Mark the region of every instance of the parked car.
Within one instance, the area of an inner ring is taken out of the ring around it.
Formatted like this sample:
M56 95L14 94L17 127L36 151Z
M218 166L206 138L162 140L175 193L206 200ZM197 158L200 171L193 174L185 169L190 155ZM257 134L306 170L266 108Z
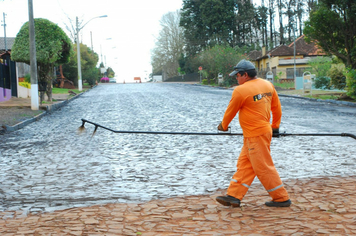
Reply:
M109 81L109 83L116 83L117 82L115 78L110 78Z

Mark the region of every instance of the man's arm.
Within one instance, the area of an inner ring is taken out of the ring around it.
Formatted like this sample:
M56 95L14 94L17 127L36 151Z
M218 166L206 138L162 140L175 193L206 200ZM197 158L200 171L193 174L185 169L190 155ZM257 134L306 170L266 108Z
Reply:
M272 117L272 129L278 129L280 125L282 116L282 113L281 104L276 90L274 89L272 97L271 107Z
M219 126L218 129L222 131L227 131L230 123L236 115L239 110L240 110L241 104L241 99L239 98L239 94L236 89L235 89L232 95L232 97L226 110L222 121ZM219 127L221 128L223 129L219 129Z

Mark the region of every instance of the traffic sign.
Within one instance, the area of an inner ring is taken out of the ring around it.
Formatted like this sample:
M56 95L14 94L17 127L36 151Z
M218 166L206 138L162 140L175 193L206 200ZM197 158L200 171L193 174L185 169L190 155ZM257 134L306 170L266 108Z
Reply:
M201 71L203 69L201 65L198 69Z

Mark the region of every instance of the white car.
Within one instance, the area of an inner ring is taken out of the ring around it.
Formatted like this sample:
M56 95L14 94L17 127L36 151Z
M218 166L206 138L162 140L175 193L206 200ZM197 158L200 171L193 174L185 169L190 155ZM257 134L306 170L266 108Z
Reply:
M117 82L115 78L109 78L109 83L116 83Z

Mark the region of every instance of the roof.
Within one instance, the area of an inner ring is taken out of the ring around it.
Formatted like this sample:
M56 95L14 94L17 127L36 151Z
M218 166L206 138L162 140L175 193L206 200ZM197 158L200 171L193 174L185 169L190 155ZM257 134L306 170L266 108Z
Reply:
M247 55L250 60L254 61L258 58L262 56L262 52L257 50L254 50L250 52L249 51L248 55Z
M274 48L269 51L264 55L263 56L261 51L260 56L254 57L254 56L258 55L256 51L256 50L249 52L249 56L251 60L258 60L269 57L286 56L294 56L294 42L288 45L280 45ZM295 42L296 48L296 55L310 56L327 55L317 46L316 42L308 43L304 40L305 36L301 35Z
M297 38L295 42L296 48L302 52L303 52L304 55L309 56L326 55L316 44L315 42L307 43L304 38L305 38L305 35L303 35L298 38ZM292 42L292 43L288 45L288 47L293 48L294 46L294 42Z
M7 50L11 50L12 47L14 43L15 39L15 37L6 37L6 44ZM5 42L4 37L0 37L0 51L5 51Z
M265 53L267 54L260 56L262 57L256 58L259 59L270 57L285 56L294 56L294 48L289 47L285 45L280 45L276 47L267 52ZM304 51L302 51L297 48L296 49L296 55L304 55Z

